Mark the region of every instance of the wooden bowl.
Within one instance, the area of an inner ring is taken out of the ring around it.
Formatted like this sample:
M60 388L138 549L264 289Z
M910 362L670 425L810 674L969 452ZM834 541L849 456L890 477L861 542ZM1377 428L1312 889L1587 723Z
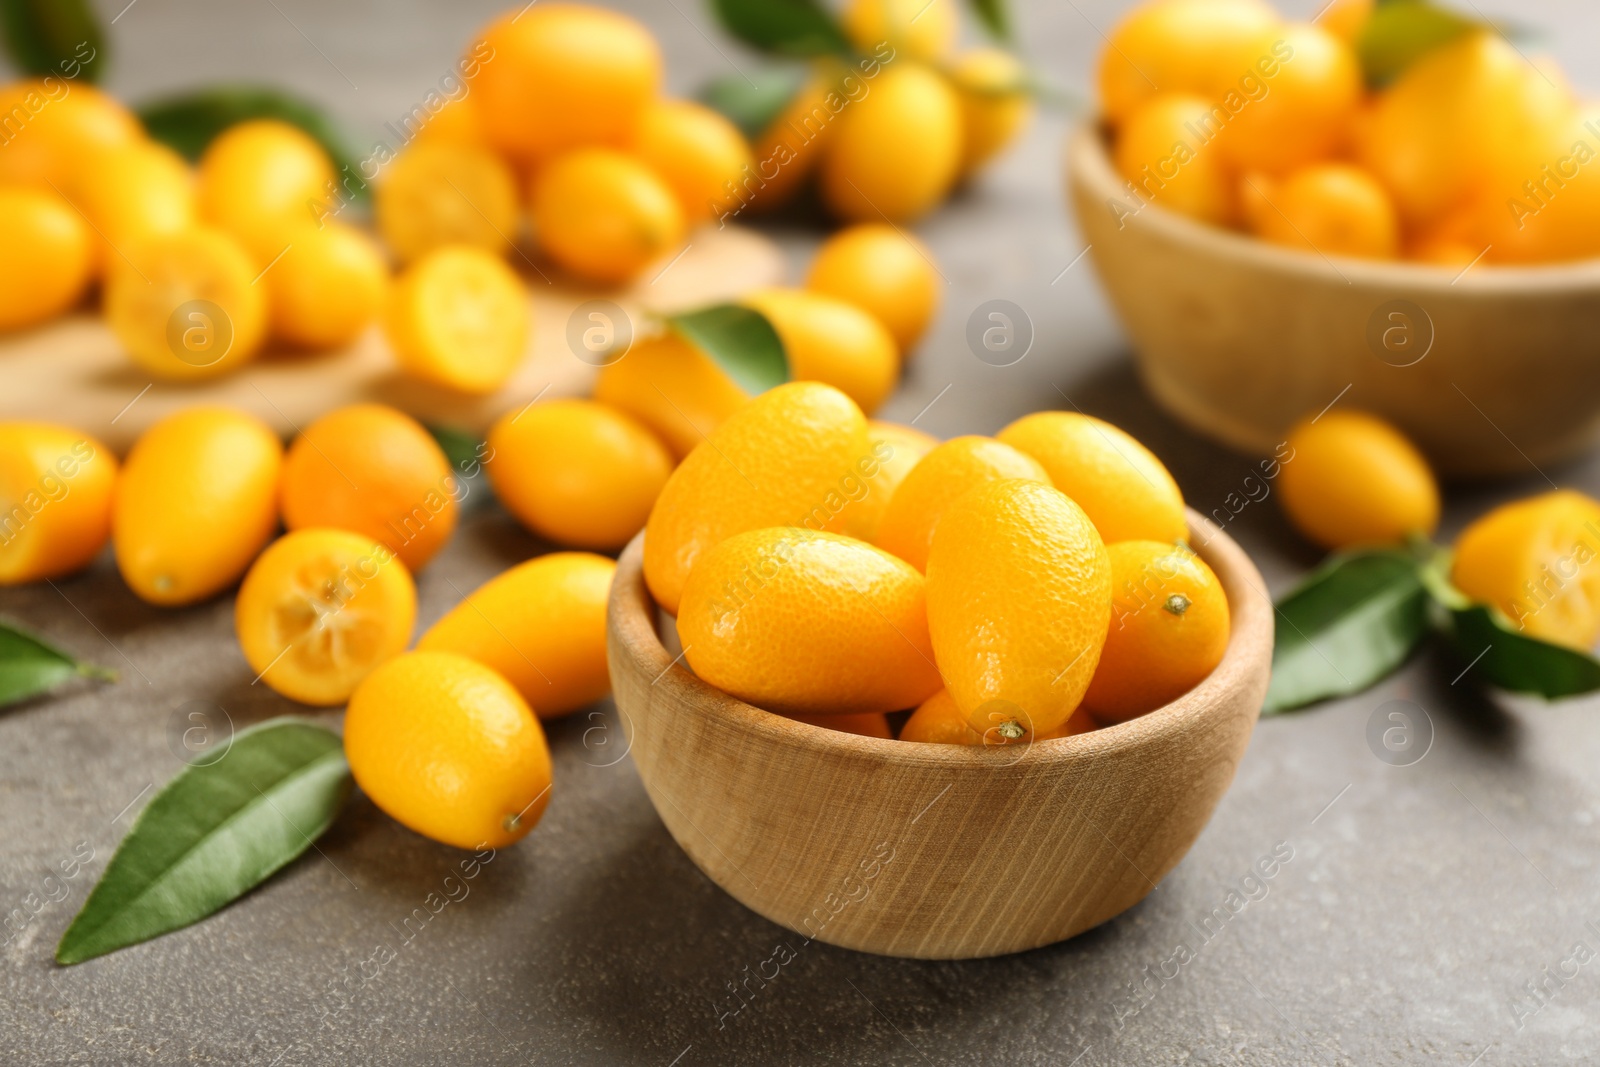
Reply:
M1534 267L1472 267L1464 273L1423 265L1318 256L1201 223L1151 204L1141 208L1109 158L1103 132L1091 123L1074 132L1067 151L1070 193L1082 235L1133 345L1142 377L1158 403L1187 425L1240 451L1269 455L1295 421L1334 402L1369 410L1399 425L1447 477L1479 477L1518 473L1571 456L1591 443L1600 427L1600 260Z
M1126 724L1024 747L974 748L867 738L799 723L745 704L701 681L664 647L642 572L642 536L622 554L608 607L608 656L615 697L643 784L668 830L699 868L742 904L806 938L889 956L968 959L1019 951L1062 940L1107 920L1138 902L1178 863L1206 823L1242 757L1268 685L1274 617L1261 577L1240 547L1208 521L1190 512L1190 536L1223 584L1232 611L1232 634L1224 659L1208 679L1176 702Z

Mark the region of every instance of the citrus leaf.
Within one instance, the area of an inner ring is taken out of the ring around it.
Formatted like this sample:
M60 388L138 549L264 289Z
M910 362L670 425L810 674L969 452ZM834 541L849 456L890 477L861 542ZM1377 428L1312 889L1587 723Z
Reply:
M732 304L722 304L667 317L669 327L709 356L746 392L754 396L788 380L789 370L786 354L778 334L764 315L750 308Z
M272 87L247 85L217 86L163 99L140 108L139 115L151 137L194 161L218 134L234 124L253 119L276 119L295 125L315 139L330 156L339 179L350 197L358 199L367 194L367 183L342 131L317 104Z
M0 0L0 25L7 54L21 73L39 76L52 75L97 83L104 69L105 46L99 22L84 0Z
M969 5L990 36L998 41L1011 41L1010 17L1005 0L969 0Z
M1396 550L1369 550L1335 556L1278 603L1272 675L1263 712L1270 713L1301 707L1319 700L1359 692L1382 679L1404 662L1430 630L1427 596L1416 557Z
M703 86L698 96L701 102L717 111L739 128L746 138L754 141L766 131L794 98L803 84L806 76L804 70L782 67L758 71L750 78L735 74L715 79Z
M1488 25L1424 0L1390 0L1376 6L1366 22L1356 42L1357 55L1369 86L1381 86L1391 81L1422 55L1476 28Z
M712 0L712 8L725 29L733 36L761 51L793 57L804 57L831 54L850 56L852 48L844 33L827 9L815 0Z
M76 963L193 923L241 896L300 854L329 827L350 791L351 777L338 734L305 720L284 716L240 732L220 758L211 754L186 766L145 806L55 950L58 964Z
M0 708L46 693L75 677L82 676L110 680L115 676L109 672L81 661L29 631L0 621Z
M1600 661L1591 655L1533 637L1519 630L1504 613L1486 604L1474 603L1448 580L1450 554L1442 551L1422 576L1444 624L1444 629L1454 651L1465 665L1461 674L1512 692L1536 695L1548 700L1584 694L1600 689Z

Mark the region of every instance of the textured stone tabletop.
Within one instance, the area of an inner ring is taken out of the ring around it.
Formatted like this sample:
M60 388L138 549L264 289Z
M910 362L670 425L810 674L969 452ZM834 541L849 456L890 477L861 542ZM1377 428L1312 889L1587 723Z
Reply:
M444 895L462 854L405 831L358 796L319 846L230 908L198 925L69 969L51 963L51 950L151 789L178 770L170 730L186 701L220 704L238 727L295 709L252 680L232 635L231 598L172 613L137 602L103 559L89 574L51 585L0 592L0 611L121 672L119 682L0 712L0 914L20 906L64 860L79 871L0 952L0 1062L22 1064L754 1064L1548 1064L1600 1057L1600 959L1578 964L1600 946L1600 701L1546 705L1482 694L1450 659L1429 651L1371 693L1260 723L1232 788L1187 858L1140 906L1071 942L993 961L896 961L810 944L744 909L702 876L666 834L635 775L609 705L550 727L557 786L538 830ZM1067 118L1041 120L1021 147L948 208L919 226L949 281L937 326L884 415L944 435L992 431L1031 409L1073 406L1119 423L1152 445L1202 512L1224 507L1254 466L1177 428L1146 400L1062 200L1059 149ZM428 91L493 3L397 2L107 0L116 54L112 88L136 98L224 78L287 82L329 103L354 129L374 133ZM497 571L545 549L493 507L476 513L420 581L422 626ZM1119 1L1039 0L1019 12L1029 49L1054 82L1080 92ZM631 4L662 38L678 91L755 60L721 39L697 2ZM1317 561L1268 501L1248 504L1228 526L1279 593ZM1589 48L1600 35L1600 13L1585 0L1503 5L1518 20L1560 30L1550 40L1581 84L1600 85ZM963 339L971 309L995 296L1021 304L1037 332L1028 357L1004 369L978 362ZM1411 767L1380 762L1365 740L1374 709L1395 698L1419 704L1433 729L1431 750ZM1558 483L1600 493L1600 459L1451 494L1442 535L1450 536L1491 502ZM736 1000L730 990L782 943L796 950L778 976ZM818 234L779 229L798 273ZM1251 878L1258 858L1284 859L1272 880Z

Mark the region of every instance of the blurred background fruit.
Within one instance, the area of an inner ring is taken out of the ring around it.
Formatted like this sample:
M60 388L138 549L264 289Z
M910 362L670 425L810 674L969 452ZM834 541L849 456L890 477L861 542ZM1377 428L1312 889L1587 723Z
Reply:
M509 378L524 357L532 324L528 300L520 279L497 255L469 245L451 245L434 250L408 268L391 287L383 319L384 332L402 368L420 380L470 394L490 393Z
M448 541L457 524L459 487L449 462L434 438L415 420L396 409L378 404L362 404L338 409L308 425L292 443L284 460L281 495L284 524L291 530L330 528L354 532L388 547L411 572L419 572Z
M664 445L649 430L627 414L595 401L555 400L509 413L492 427L487 440L490 458L485 467L498 500L531 531L559 545L617 551L644 527L651 508L672 470L673 460Z
M164 419L151 428L130 452L116 485L112 527L116 561L124 580L136 595L154 605L177 606L201 601L230 587L245 572L276 529L283 446L261 421L232 409L196 406Z
M95 254L93 238L87 226L64 198L51 190L17 186L0 186L0 228L8 235L0 250L0 330L11 330L38 324L60 315L79 301L89 283Z
M110 538L113 491L119 469L116 457L104 444L71 428L44 422L0 421L0 533L0 585L13 585L59 577L81 570L97 556Z

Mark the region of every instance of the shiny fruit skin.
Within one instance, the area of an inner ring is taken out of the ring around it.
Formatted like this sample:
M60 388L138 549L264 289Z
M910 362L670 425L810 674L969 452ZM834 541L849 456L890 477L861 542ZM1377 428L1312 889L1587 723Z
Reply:
M922 577L906 564L873 547L847 537L790 527L748 530L721 541L697 560L683 589L677 625L688 663L702 680L744 701L783 714L877 714L916 705L941 687L929 642Z
M1106 548L1087 515L1059 490L1036 481L1006 480L983 484L963 495L946 510L936 529L927 567L928 622L936 660L948 690L973 729L983 734L1049 735L1070 720L1090 682L1106 638L1112 596L1110 563Z
M723 540L743 531L778 526L802 526L812 529L837 529L848 500L845 494L858 462L869 455L867 423L856 404L839 390L815 382L792 382L771 389L732 415L678 466L659 495L646 527L643 570L650 591L658 606L675 615L686 579L701 556Z
M950 744L980 746L986 744L984 736L972 728L948 691L943 688L918 706L902 727L898 739L905 742Z
M660 49L649 30L630 16L598 7L573 3L543 3L507 13L481 33L478 44L493 51L470 82L486 137L501 152L518 161L533 162L581 146L594 144L623 145L632 135L646 107L657 96L663 67Z
M1162 207L1215 225L1230 225L1238 212L1232 174L1211 116L1212 106L1198 95L1164 94L1148 101L1131 114L1116 139L1112 155L1119 174L1134 186L1133 196L1141 202L1150 201Z
M686 228L683 210L665 182L637 159L610 148L585 148L554 158L535 175L530 199L535 241L558 265L587 281L611 284L629 281L654 261L680 247Z
M76 195L77 179L94 171L104 154L140 142L144 133L138 118L121 101L85 82L49 76L18 81L0 88L0 116L4 116L6 139L0 143L0 185L20 184L37 186L70 196Z
M855 305L831 296L800 289L770 288L745 295L741 301L766 316L784 345L792 379L817 381L831 385L848 395L865 413L870 415L887 399L898 379L901 360L891 333L878 319Z
M1082 706L1101 723L1123 722L1168 704L1195 687L1222 661L1231 631L1227 597L1213 572L1192 550L1180 545L1146 541L1127 541L1108 546L1112 575L1113 602L1107 638Z
M686 222L692 226L718 218L739 207L738 189L753 163L750 147L737 127L720 114L703 105L687 100L661 100L649 104L629 145L629 150L666 183L677 199Z
M1456 587L1474 601L1490 604L1504 614L1513 627L1532 636L1583 651L1591 651L1600 635L1600 501L1572 490L1557 490L1503 505L1478 518L1461 533L1455 545L1451 578Z
M1396 258L1400 247L1400 226L1397 212L1385 188L1364 169L1342 163L1319 163L1291 172L1279 183L1263 177L1249 179L1261 193L1261 203L1249 212L1252 230L1264 240L1320 255L1383 259Z
M1280 472L1278 488L1285 513L1296 528L1317 545L1334 550L1365 544L1400 544L1411 534L1431 535L1437 525L1440 508L1439 489L1427 461L1410 441L1388 423L1364 412L1334 409L1294 426L1285 440L1291 451Z
M124 581L142 600L161 606L179 606L199 602L227 588L241 576L276 530L283 447L271 429L256 417L225 407L194 406L162 419L145 432L128 455L115 489L112 524L115 555Z
M244 656L257 677L280 695L312 706L336 706L347 701L359 683L379 664L404 652L410 640L416 613L416 593L411 575L391 550L370 538L345 530L313 528L289 532L266 548L243 577L235 605L235 628Z
M606 550L619 549L644 527L652 507L674 466L669 452L651 432L626 413L592 400L564 399L534 404L503 416L489 431L486 470L497 499L529 530L559 545Z
M970 50L957 57L950 70L950 76L959 96L962 120L962 153L959 171L963 178L977 171L1011 144L1032 119L1035 108L1033 96L1027 86L1027 70L1017 58L1000 49L983 47Z
M1134 539L1174 542L1187 539L1187 521L1182 495L1172 476L1158 458L1136 439L1111 423L1080 413L1055 411L1027 415L1004 428L995 438L1040 461L1053 484L1087 513L1107 544Z
M478 247L459 245L436 249L410 266L391 286L381 325L401 368L417 379L475 396L495 391L511 378L525 358L532 328L532 309L521 279L499 257Z
M230 234L208 227L196 227L169 234L151 236L125 249L127 260L119 256L109 264L103 303L108 324L134 362L151 375L170 380L198 380L228 374L256 358L268 329L266 287L253 284L258 272L245 249Z
M922 572L926 570L928 554L938 521L953 502L974 487L989 482L1010 479L1030 479L1050 485L1049 475L1037 460L992 438L970 435L950 439L931 450L906 476L887 503L874 543Z
M632 416L657 435L668 448L674 460L682 460L733 413L749 403L749 396L708 356L673 332L636 342L625 355L603 366L595 383L594 398Z
M355 781L379 808L413 831L462 849L502 848L520 839L539 821L550 799L551 761L542 727L511 684L490 668L456 653L415 651L389 660L370 674L351 697L344 724L344 747Z
M958 29L959 15L956 0L849 0L841 14L841 25L853 45L863 54L875 54L885 42L899 57L929 63L944 59L953 47Z
M378 247L364 231L336 220L329 220L320 228L308 225L290 231L290 248L262 277L268 293L269 328L273 336L289 344L313 350L340 348L355 342L376 320L386 299L389 279L388 265Z
M1226 106L1230 99L1224 96L1225 111L1233 113L1218 143L1235 167L1280 174L1323 160L1345 144L1363 94L1360 67L1352 49L1343 41L1314 24L1291 24L1273 29L1261 37L1256 46L1257 55L1277 61L1277 73L1262 80L1269 90L1257 100L1240 96L1238 111Z
M195 225L198 218L196 182L189 164L165 145L142 141L102 153L93 170L78 177L73 194L74 203L94 225L96 269L102 272L127 249L150 237L177 233Z
M1220 101L1227 92L1237 89L1241 78L1256 72L1259 39L1278 25L1278 16L1268 5L1251 0L1152 0L1139 6L1114 28L1101 55L1098 82L1102 112L1115 126L1127 122L1133 114L1157 95L1172 93L1196 94L1207 102Z
M24 421L0 421L0 587L59 577L76 572L93 561L110 537L113 493L119 465L113 453L100 441L69 427L51 423Z
M522 227L516 179L511 167L485 146L444 138L413 142L385 168L374 192L374 215L379 232L400 263L410 263L439 248L460 244L474 246L504 257L511 252Z
M90 279L94 253L89 228L68 202L51 190L16 186L0 188L0 230L6 237L0 244L0 332L38 325L56 317L79 302Z
M591 553L559 551L521 563L478 587L423 634L417 649L460 653L493 668L512 684L541 719L564 716L602 698L611 690L605 652L607 600L616 565L612 560Z
M840 532L870 543L875 543L888 502L909 473L925 455L939 444L937 439L912 427L873 419L868 425L871 461L858 466L863 492L847 494L852 498L844 511Z
M842 229L824 241L813 260L805 282L806 289L851 303L874 316L887 328L902 356L909 356L939 308L941 279L931 253L920 240L883 223L864 223Z
M201 217L238 238L262 268L289 243L284 231L300 224L319 222L319 214L313 205L325 202L336 176L332 162L322 146L297 126L275 119L255 119L236 124L217 136L207 147L199 162L198 193Z
M377 403L361 403L334 410L307 425L289 447L282 474L282 506L285 525L291 530L329 528L355 532L387 546L412 573L419 572L448 541L457 524L459 483L442 449L422 425L397 409Z
M838 113L820 169L821 195L826 208L841 220L908 222L918 219L944 200L958 176L962 147L961 111L956 92L941 74L918 65L894 63L883 68L872 84L871 90Z
M1549 98L1561 94L1528 70L1522 57L1493 31L1472 32L1430 51L1412 64L1379 96L1368 120L1362 123L1356 145L1357 160L1379 178L1391 192L1407 225L1418 230L1434 224L1468 197L1478 179L1491 172L1494 161L1506 152L1529 112L1549 107Z

